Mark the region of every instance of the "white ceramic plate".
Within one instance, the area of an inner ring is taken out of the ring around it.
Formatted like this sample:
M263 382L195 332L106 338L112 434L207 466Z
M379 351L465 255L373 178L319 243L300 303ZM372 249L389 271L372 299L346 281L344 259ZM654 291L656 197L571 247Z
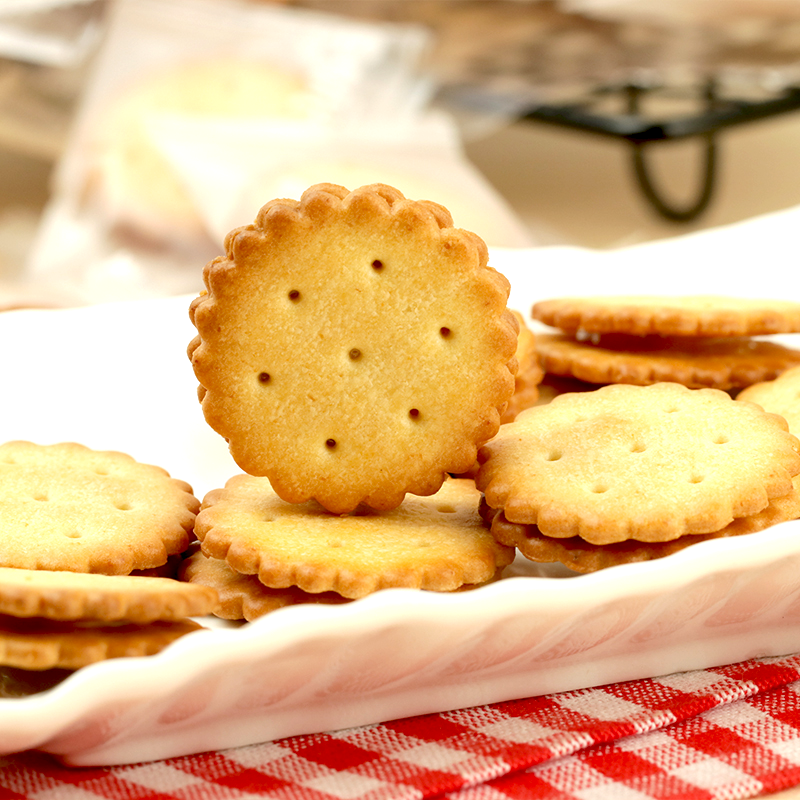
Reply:
M127 763L168 757L467 706L800 651L800 522L790 522L751 536L700 544L665 559L577 577L517 561L503 581L468 593L442 596L406 590L389 590L341 607L288 607L242 627L215 627L186 636L155 657L109 661L80 670L46 693L0 701L0 754L38 747L77 765ZM195 393L195 380L184 351L193 334L187 312L189 297L57 310L0 313L0 440L27 439L44 443L73 440L95 448L124 450L142 461L159 464L203 494L237 472L223 441L204 424ZM512 305L526 313L534 299L598 289L649 291L658 276L640 262L568 250L494 252L494 264L513 282ZM667 292L704 291L696 266L678 264Z

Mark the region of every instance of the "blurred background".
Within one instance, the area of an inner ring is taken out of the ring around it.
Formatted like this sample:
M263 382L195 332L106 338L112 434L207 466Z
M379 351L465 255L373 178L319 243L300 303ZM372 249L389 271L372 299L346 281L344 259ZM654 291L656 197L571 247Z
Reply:
M5 0L0 6L0 305L66 305L197 291L203 263L218 253L227 230L250 222L261 205L276 196L296 197L313 182L330 181L353 187L375 181L390 183L414 199L433 199L449 207L457 225L478 232L491 247L532 248L570 246L606 250L676 237L800 206L800 0L299 0L235 2L228 0Z

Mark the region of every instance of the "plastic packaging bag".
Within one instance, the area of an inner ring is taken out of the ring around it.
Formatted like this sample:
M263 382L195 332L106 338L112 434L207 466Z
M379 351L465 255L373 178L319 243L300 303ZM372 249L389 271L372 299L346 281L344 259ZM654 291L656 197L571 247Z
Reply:
M197 291L204 262L220 253L222 239L230 228L251 222L262 204L275 197L294 196L315 182L338 182L351 188L375 181L390 183L410 197L449 204L457 225L475 230L491 244L524 246L530 243L522 226L488 184L462 157L455 123L428 108L432 86L417 67L428 43L428 31L415 26L365 23L303 9L203 0L120 0L111 13L108 31L83 94L72 135L57 172L52 201L46 211L27 270L30 281L62 285L66 302L86 302Z

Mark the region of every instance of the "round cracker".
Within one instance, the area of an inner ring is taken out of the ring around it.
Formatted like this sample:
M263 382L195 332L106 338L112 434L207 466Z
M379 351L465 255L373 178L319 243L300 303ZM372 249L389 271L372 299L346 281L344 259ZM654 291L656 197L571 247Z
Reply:
M38 617L61 621L87 620L120 621L142 624L157 620L172 620L209 614L217 601L215 592L207 587L184 584L170 578L75 573L71 572L0 568L0 613L22 618Z
M333 513L348 513L363 503L377 509L395 508L407 493L430 495L440 487L447 472L464 472L473 463L478 446L496 433L502 411L514 391L518 324L506 307L509 282L487 265L487 245L475 235L453 227L449 211L431 202L407 200L398 190L378 184L351 191L325 183L307 190L299 202L279 199L263 206L254 224L231 231L226 240L226 256L210 262L203 273L207 290L191 304L190 315L199 335L189 348L207 423L228 440L233 459L248 474L268 477L280 498L297 504L313 498Z
M159 621L144 625L101 626L77 623L61 623L45 620L17 619L13 617L5 617L0 620L0 665L35 670L62 669L76 669L108 659L124 657L136 657L156 654L183 635L204 629L193 620Z
M447 592L468 584L481 584L493 579L498 570L511 562L515 551L496 542L484 525L478 511L480 495L470 479L449 479L433 497L410 497L398 508L381 513L364 507L352 515L342 516L325 511L315 502L289 504L279 498L266 479L241 474L228 481L225 488L210 492L198 517L196 529L204 552L214 558L225 559L236 572L257 576L262 583L273 588L298 587L312 594L331 590L347 598L358 598L383 588L402 587Z
M759 405L769 412L778 414L786 418L790 431L800 436L800 365L787 370L774 380L759 383L742 390L737 396L738 400L753 402Z
M539 357L546 372L600 385L615 383L647 385L659 382L678 382L690 388L736 389L774 378L790 367L800 364L800 352L775 342L745 338L709 338L607 335L581 342L565 334L539 334L536 341Z
M209 557L198 551L185 559L180 570L180 579L194 585L208 587L216 592L219 599L212 612L217 617L229 620L245 620L250 621L280 608L296 605L313 603L333 605L351 601L334 592L309 593L294 586L278 589L265 586L256 575L245 575L235 571L226 561Z
M97 451L76 443L45 445L22 441L0 444L0 518L2 522L0 541L0 566L24 569L60 570L121 575L165 565L171 555L184 551L191 540L191 533L199 503L188 483L172 478L160 467L140 463L127 454L111 451Z
M670 336L709 336L713 337L766 335L779 333L800 332L800 303L792 301L748 298L737 298L709 295L681 296L613 296L558 298L537 302L532 309L533 318L567 332L574 333L580 330L590 333L620 333L638 335L656 334Z
M524 411L479 452L480 469L475 479L491 508L503 510L508 521L537 525L543 534L560 538L578 536L597 545L632 539L647 542L672 540L684 535L717 531L736 518L755 514L767 506L771 498L783 496L792 490L792 477L800 472L800 441L789 432L785 420L751 403L732 400L725 392L712 389L691 390L675 383L661 383L649 386L609 385L592 392L560 395L549 403Z
M534 562L547 563L559 562L576 572L587 573L625 563L648 561L665 557L700 542L754 533L783 522L800 518L800 493L795 489L786 496L772 499L765 509L753 515L736 519L720 530L706 534L688 534L672 541L645 543L632 540L602 545L594 545L578 537L560 539L544 536L536 526L510 523L500 511L494 515L491 524L491 532L501 543L516 547L524 557Z
M544 374L539 362L535 341L535 335L527 325L522 315L518 312L511 310L519 325L518 344L516 354L518 369L515 379L515 385L514 392L501 416L501 423L511 422L519 412L536 404L539 400L539 386Z

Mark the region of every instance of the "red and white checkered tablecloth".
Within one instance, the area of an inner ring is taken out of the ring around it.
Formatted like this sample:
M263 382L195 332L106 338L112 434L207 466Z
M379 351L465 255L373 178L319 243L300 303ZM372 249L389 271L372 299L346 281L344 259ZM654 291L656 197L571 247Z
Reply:
M210 800L218 798L268 798L274 800L505 800L509 798L559 800L693 800L751 798L800 784L800 654L792 656L749 661L734 665L394 721L325 734L299 736L273 742L143 764L104 768L67 768L43 754L31 752L0 758L0 799L5 800Z

